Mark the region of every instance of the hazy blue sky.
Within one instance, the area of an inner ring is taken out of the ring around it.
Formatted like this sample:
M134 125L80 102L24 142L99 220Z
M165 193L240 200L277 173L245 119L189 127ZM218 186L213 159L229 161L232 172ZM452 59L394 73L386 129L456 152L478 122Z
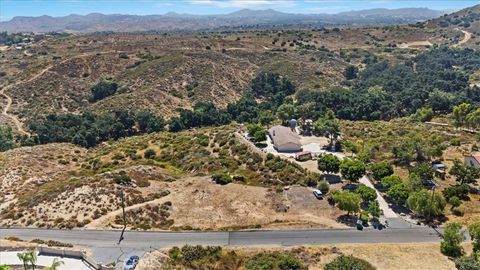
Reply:
M258 9L265 9L270 8L284 12L297 13L335 13L344 11L375 8L426 7L439 10L456 10L480 3L480 1L417 1L395 0L358 0L354 1L334 0L129 0L12 0L0 0L0 20L8 20L15 16L38 16L42 15L61 16L72 14L85 14L96 12L107 14L135 14L139 15L154 14L162 14L172 11L180 13L205 14L218 14L232 12L243 8Z

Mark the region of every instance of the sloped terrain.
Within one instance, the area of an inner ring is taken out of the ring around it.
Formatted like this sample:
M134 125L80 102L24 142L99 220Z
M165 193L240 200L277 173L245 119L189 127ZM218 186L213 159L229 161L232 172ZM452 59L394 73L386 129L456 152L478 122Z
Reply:
M251 150L242 142L236 138L228 126L177 133L164 132L129 138L101 145L88 150L68 144L52 144L41 146L19 148L1 153L0 190L0 226L22 226L68 228L80 227L97 228L120 228L123 224L121 217L121 192L124 192L129 228L140 229L198 229L202 230L235 228L284 227L343 227L334 220L341 212L324 201L317 201L306 187L296 187L284 192L282 186L304 183L310 177L316 177L298 165L276 158L268 158ZM236 180L232 183L222 186L211 181L211 175L219 173L234 176ZM301 209L292 206L310 201L309 206Z
M219 38L210 36L202 37L195 34L174 34L170 37L151 34L120 34L116 35L98 35L61 38L51 38L33 46L29 51L37 53L31 58L11 50L5 52L6 57L1 63L2 69L7 71L7 78L2 78L6 87L5 93L13 99L11 113L17 115L21 121L27 122L47 113L76 112L88 111L105 112L122 109L138 110L148 110L168 118L176 114L176 108L190 108L196 101L213 101L219 108L236 101L249 90L249 83L258 71L273 71L292 78L297 85L320 88L330 85L341 78L345 64L337 56L305 51L301 53L296 49L285 51L271 51L267 46L269 41L254 36L244 41L227 37ZM120 88L115 95L93 103L88 101L91 87L101 79L111 79L120 83ZM19 69L17 59L22 58L23 66ZM20 70L28 70L28 74L21 74Z

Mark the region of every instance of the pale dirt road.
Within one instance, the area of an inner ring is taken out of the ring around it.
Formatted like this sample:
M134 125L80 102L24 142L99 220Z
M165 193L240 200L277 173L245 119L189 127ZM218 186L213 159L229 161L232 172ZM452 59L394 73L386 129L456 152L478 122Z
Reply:
M21 84L31 82L37 79L54 67L53 64L46 67L36 74L27 80L23 81L19 81L13 84L8 85L4 87L0 90L0 95L4 96L7 101L5 106L2 111L2 115L3 115L11 119L17 131L23 135L30 136L30 133L23 128L23 124L18 118L18 117L12 114L8 113L10 111L13 101L11 97L7 95L5 91ZM104 54L112 53L117 51L108 51L104 52L99 52L85 53L63 60L58 64L62 64L76 58L81 58L93 55ZM89 69L90 68L86 62Z
M458 44L453 45L453 47L457 47L466 43L471 39L472 35L473 34L469 32L464 30L462 30L460 31L464 34L464 38L457 43Z

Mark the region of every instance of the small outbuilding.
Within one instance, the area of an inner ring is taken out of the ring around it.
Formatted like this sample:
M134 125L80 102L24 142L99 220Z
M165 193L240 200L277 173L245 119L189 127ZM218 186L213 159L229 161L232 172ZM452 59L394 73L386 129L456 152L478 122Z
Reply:
M302 151L302 145L300 142L300 136L292 129L288 127L280 126L274 126L267 131L273 143L275 149L280 152L298 152Z
M465 165L471 166L476 168L480 168L480 152L474 152L469 155L467 155L464 157L464 161Z

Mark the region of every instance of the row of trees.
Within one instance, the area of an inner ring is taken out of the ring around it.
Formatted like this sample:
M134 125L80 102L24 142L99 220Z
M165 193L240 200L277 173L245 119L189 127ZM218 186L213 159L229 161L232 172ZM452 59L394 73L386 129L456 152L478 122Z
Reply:
M475 108L471 104L467 103L463 103L453 107L452 114L454 121L454 125L457 127L465 127L475 129L479 127L480 125L480 108Z
M317 160L317 165L319 170L325 172L332 174L338 173L340 170L342 177L352 182L356 182L365 174L366 170L366 165L361 161L357 159L352 159L346 158L342 161L336 156L332 154L324 155Z
M384 161L370 165L368 169L372 174L373 179L381 183L386 190L386 195L390 200L399 205L405 205L418 215L429 218L442 215L444 209L446 205L445 199L441 194L437 193L433 195L423 187L423 181L433 179L433 171L431 167L428 163L419 163L410 170L410 175L408 181L404 182L401 178L392 174L394 173L393 166L388 162ZM347 158L342 161L333 154L325 155L318 159L318 169L324 172L331 173L341 173L342 177L350 181L357 181L364 175L367 168L363 162L357 159L349 159ZM356 191L357 195L340 193L337 197L339 208L351 212L359 212L360 199L368 204L368 209L372 208L371 214L374 213L377 207L369 204L374 202L376 195L375 190L369 190L367 186L359 185ZM450 201L453 208L458 206L458 197ZM461 191L454 190L450 191L451 197L458 196ZM461 170L454 167L452 170Z
M51 114L42 119L36 121L30 125L30 129L36 134L31 139L33 143L42 144L56 142L68 142L87 147L92 147L101 142L112 139L118 139L122 137L140 134L160 131L164 129L165 121L161 118L149 112L143 112L135 113L124 111L119 111L109 115L97 115L90 113L85 113L80 115L70 114L57 115Z

